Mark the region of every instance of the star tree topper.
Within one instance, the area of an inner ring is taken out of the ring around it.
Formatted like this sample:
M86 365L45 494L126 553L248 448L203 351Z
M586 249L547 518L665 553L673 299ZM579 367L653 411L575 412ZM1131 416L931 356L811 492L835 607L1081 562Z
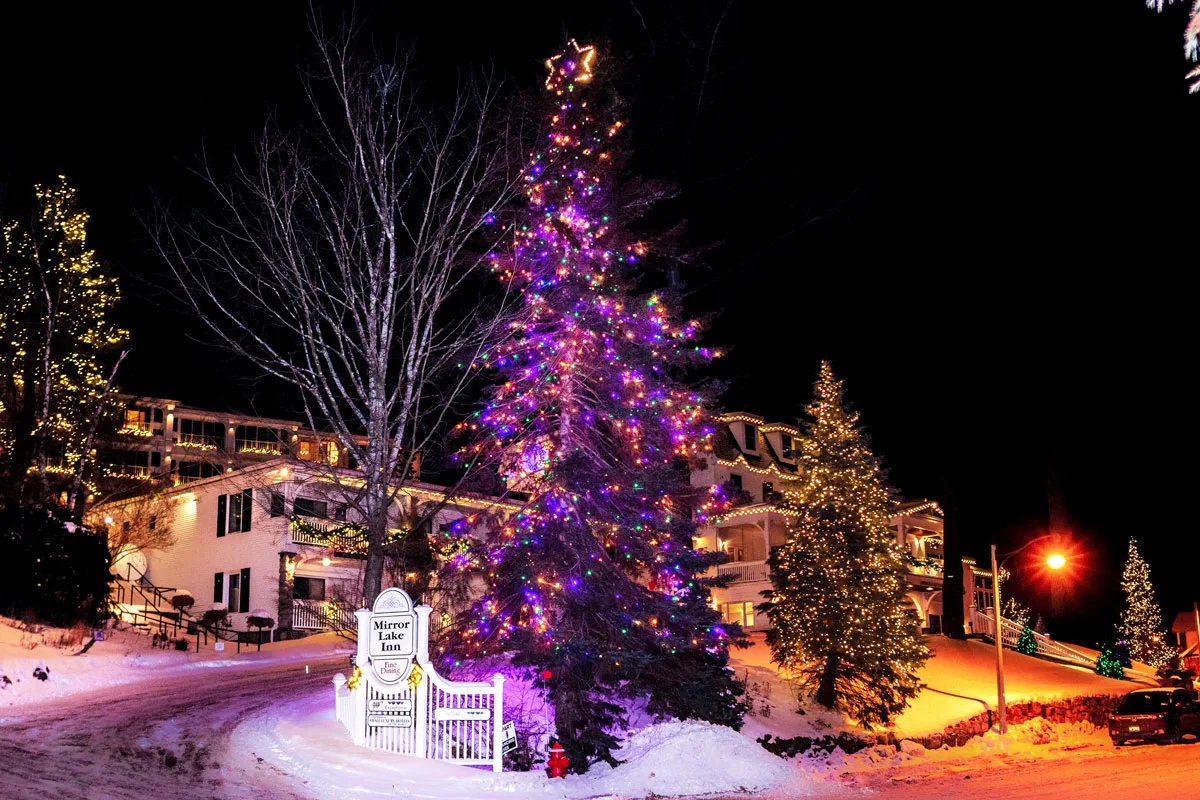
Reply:
M572 91L575 83L588 83L592 77L592 67L596 53L595 48L591 45L580 47L575 39L571 39L568 46L574 50L572 54L569 49L546 60L547 73L546 88L560 95L567 91Z

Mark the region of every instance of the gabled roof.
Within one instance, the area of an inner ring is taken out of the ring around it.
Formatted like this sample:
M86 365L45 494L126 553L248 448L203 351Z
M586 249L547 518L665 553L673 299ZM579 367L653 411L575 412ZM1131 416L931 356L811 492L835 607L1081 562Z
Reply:
M720 415L717 419L721 424L714 437L713 448L719 462L726 466L743 466L751 471L777 474L785 479L799 475L798 465L782 459L782 454L776 451L766 434L777 432L799 437L799 431L795 426L779 423L765 423L761 417L743 412ZM730 430L730 425L738 422L756 425L756 452L747 450L743 441Z
M1178 613L1171 627L1171 632L1176 633L1192 632L1197 630L1195 615L1194 611L1187 611Z

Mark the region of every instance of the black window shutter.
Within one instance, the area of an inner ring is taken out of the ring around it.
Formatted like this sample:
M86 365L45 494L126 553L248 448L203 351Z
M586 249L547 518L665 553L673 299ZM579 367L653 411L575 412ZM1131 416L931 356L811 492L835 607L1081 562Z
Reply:
M285 498L283 494L274 492L271 496L270 515L273 517L284 516L286 513Z
M244 613L250 611L250 568L243 568L240 572L240 581L241 585L240 594L240 606L238 611Z
M214 573L214 593L213 602L215 603L222 602L224 598L224 574L220 572Z
M219 495L217 499L217 528L216 533L217 537L222 537L226 534L227 512L227 495Z
M241 500L241 531L248 532L251 530L251 524L253 496L253 489L250 488L243 490Z

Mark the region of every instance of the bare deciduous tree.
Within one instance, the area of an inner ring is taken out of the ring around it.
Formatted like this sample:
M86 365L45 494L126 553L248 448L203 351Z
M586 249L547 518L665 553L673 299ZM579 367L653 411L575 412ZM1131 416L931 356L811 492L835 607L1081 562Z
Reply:
M156 245L178 280L177 292L223 346L294 389L312 428L331 432L359 465L356 477L330 469L330 478L355 489L368 534L363 593L369 603L381 590L389 511L398 485L407 477L414 455L431 450L469 381L469 371L500 326L502 298L486 304L473 295L475 274L487 268L489 247L502 236L491 221L516 190L520 169L513 169L511 140L494 118L499 110L497 84L489 78L463 81L449 106L435 110L423 104L413 80L410 57L390 61L357 55L353 26L337 37L326 36L313 24L318 56L305 84L317 125L300 135L288 135L271 124L257 142L253 159L237 161L230 180L218 178L207 160L198 172L221 210L182 221L162 210L155 226Z
M112 513L113 523L106 523L110 563L115 564L120 560L129 558L137 553L149 550L166 551L175 545L176 539L173 529L173 509L170 501L160 489L136 496L120 504Z

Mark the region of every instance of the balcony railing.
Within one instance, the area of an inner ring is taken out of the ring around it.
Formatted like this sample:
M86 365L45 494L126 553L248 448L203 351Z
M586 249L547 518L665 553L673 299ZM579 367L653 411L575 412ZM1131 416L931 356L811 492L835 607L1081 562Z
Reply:
M292 542L299 545L320 547L332 549L337 554L357 556L366 555L366 542L364 537L356 536L347 536L337 533L336 529L345 524L338 522L318 522L306 520L303 526L292 522L289 527Z
M292 628L299 630L357 630L357 624L353 610L335 601L319 600L293 599Z
M717 578L723 578L732 577L731 583L766 581L770 580L769 569L765 561L746 561L744 562L733 562L717 566Z
M204 450L215 450L224 448L224 438L211 435L191 433L181 433L176 443L180 447Z

